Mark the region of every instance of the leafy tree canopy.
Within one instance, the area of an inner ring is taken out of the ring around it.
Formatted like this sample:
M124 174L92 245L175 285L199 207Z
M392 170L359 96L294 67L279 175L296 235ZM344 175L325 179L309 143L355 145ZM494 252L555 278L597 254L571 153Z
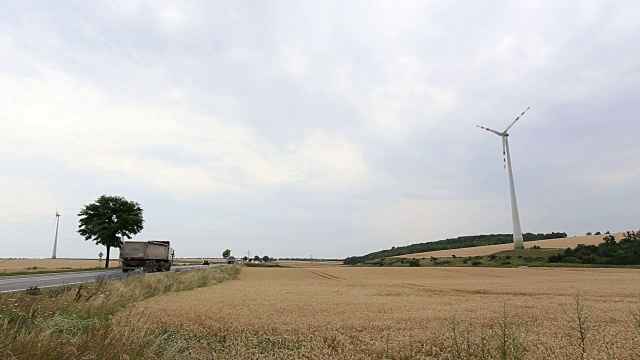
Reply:
M552 262L576 263L591 264L616 265L640 265L640 231L630 231L625 233L625 235L618 243L613 235L608 235L603 238L603 242L598 245L588 245L580 244L574 249L568 248L561 254L550 256L547 261Z
M229 257L230 257L231 253L231 250L229 249L225 249L227 250L224 250L222 254L223 258L225 258L225 259Z
M86 241L90 240L107 248L106 265L107 268L109 263L110 247L120 248L123 244L123 238L131 239L132 235L139 233L143 228L143 211L139 204L135 202L129 201L122 197L102 195L93 203L84 206L78 215L80 217L78 233L84 237Z

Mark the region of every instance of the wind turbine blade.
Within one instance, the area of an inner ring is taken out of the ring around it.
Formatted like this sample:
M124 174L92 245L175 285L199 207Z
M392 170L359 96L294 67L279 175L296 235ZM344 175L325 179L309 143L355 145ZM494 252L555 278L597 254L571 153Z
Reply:
M493 133L497 135L502 136L503 134L495 130L478 125L475 125L478 127L485 130Z
M521 117L529 110L530 106L529 106L517 117L516 118L505 130L504 133L506 133Z

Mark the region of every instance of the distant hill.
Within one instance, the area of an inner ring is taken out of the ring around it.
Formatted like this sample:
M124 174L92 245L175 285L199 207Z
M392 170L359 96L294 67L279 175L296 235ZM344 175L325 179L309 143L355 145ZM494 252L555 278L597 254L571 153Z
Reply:
M483 246L434 251L401 255L397 257L412 258L418 258L441 257L445 258L454 256L459 257L466 257L483 256L493 254L504 251L513 250L513 242L508 242L510 243ZM588 245L598 245L604 242L604 238L610 234L601 235L579 236L563 238L539 240L535 241L528 241L525 248L531 248L536 245L542 249L559 249L576 248L579 244ZM625 233L615 233L611 234L618 241L625 237Z
M513 241L513 234L492 234L490 235L480 235L464 236L431 242L420 243L383 250L360 256L355 256L344 259L343 263L346 265L352 265L362 263L366 261L388 257L433 251L483 246L509 243ZM546 234L539 234L527 233L523 234L524 242L550 239L567 238L567 233L554 232Z

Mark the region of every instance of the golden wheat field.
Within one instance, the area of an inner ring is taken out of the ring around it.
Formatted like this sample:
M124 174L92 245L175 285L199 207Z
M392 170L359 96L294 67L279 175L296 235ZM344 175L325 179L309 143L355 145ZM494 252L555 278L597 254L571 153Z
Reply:
M71 269L92 268L100 266L99 265L98 259L92 260L70 259L0 259L0 271L8 272L23 271L33 271L52 270ZM116 260L110 258L110 267L118 267L120 263ZM99 264L104 268L105 262L104 260Z
M465 248L433 251L395 256L397 257L416 258L420 258L433 256L438 257L450 257L454 255L458 257L481 256L493 254L502 251L513 250L513 243L503 244ZM525 242L525 247L529 248L536 245L546 249L565 249L569 247L574 248L579 244L592 245L597 245L603 242L603 238L609 235L593 235L589 236L581 236ZM618 241L624 237L624 233L611 233Z
M133 327L158 327L176 334L189 334L211 340L205 341L207 358L368 359L620 359L640 359L640 340L637 321L640 301L640 269L500 268L390 268L324 267L320 268L243 268L238 280L211 287L149 299L120 313L116 322L126 323L128 319L136 319ZM146 313L145 321L140 321L139 313Z

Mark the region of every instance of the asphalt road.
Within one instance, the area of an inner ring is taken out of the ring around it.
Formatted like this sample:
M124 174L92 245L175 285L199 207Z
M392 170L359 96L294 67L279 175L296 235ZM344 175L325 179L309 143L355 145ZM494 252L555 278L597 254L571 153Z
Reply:
M122 275L122 270L117 269L116 270L86 271L41 274L6 276L0 276L0 293L5 292L10 292L24 290L30 287L36 286L40 288L77 284L90 282L94 282L99 277L114 277ZM200 265L189 265L173 267L170 271L177 271L198 269L204 267ZM211 267L220 266L223 264L212 264ZM156 274L163 274L161 273L153 273Z

